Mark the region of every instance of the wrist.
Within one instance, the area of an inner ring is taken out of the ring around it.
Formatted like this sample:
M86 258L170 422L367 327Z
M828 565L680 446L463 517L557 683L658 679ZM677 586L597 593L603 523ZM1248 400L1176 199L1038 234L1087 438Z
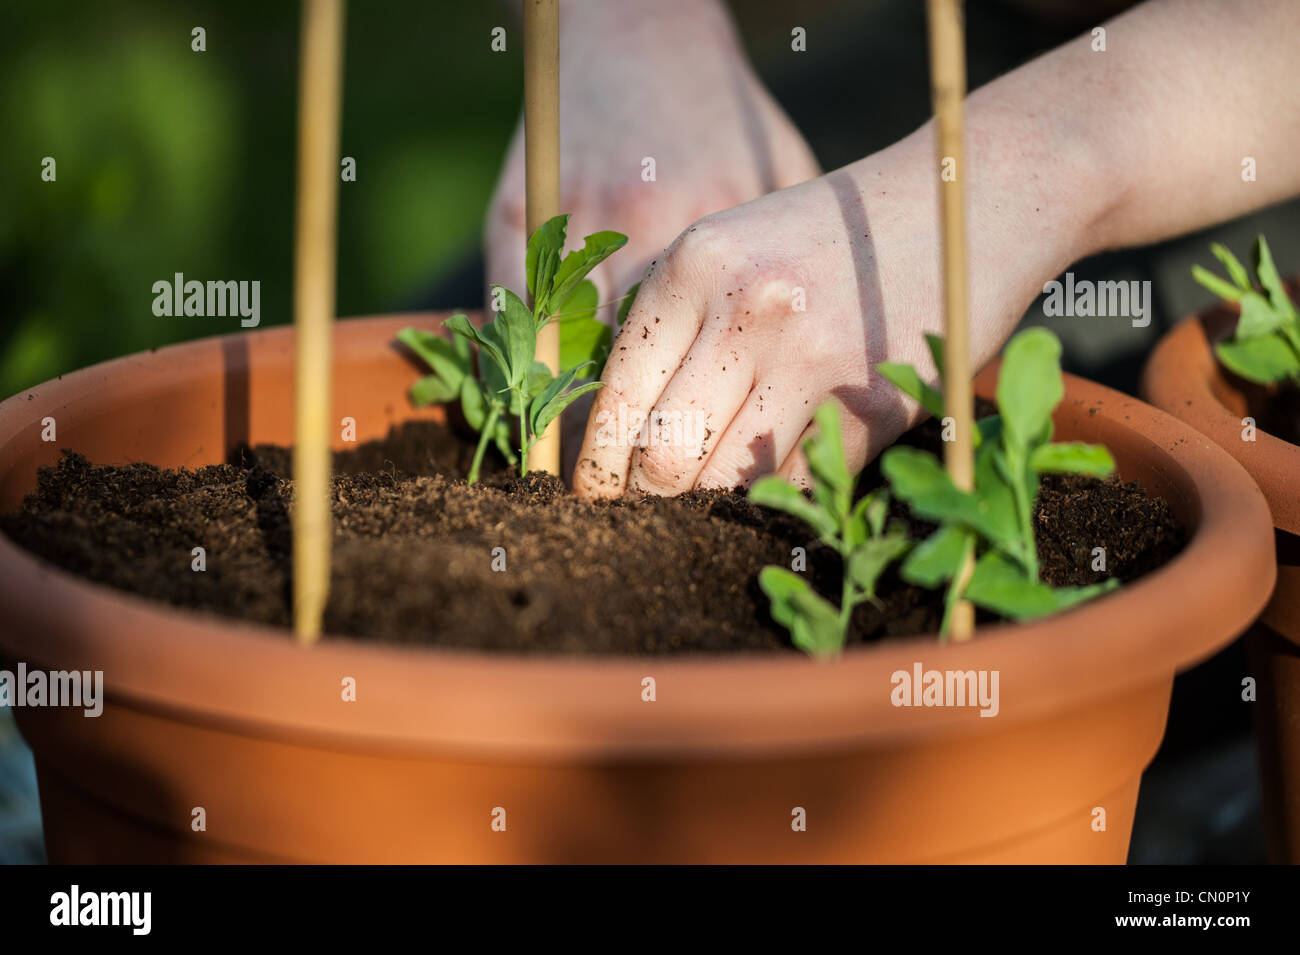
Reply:
M964 185L969 316L975 365L990 359L1044 287L1072 263L1102 247L1105 206L1095 171L1085 153L1045 145L1062 141L1054 134L1035 127L1032 116L1014 115L972 101L966 117ZM847 167L862 196L868 235L861 238L875 262L886 316L918 315L926 331L942 332L941 172L933 121L892 146Z

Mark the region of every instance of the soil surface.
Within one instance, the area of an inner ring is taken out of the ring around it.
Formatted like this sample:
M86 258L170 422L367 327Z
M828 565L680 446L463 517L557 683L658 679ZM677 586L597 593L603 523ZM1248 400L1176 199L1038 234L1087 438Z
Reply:
M821 593L838 600L839 557L814 543L803 524L750 504L740 491L700 491L669 499L652 497L597 504L578 501L553 477L490 468L482 483L471 488L462 481L473 448L443 425L420 421L394 430L387 438L335 456L333 569L325 630L358 639L532 653L649 654L685 652L794 651L785 631L771 621L756 575L767 564L790 565L792 547L807 548L809 574ZM67 450L57 467L41 469L38 488L19 513L0 516L0 529L29 550L75 574L163 602L288 628L290 621L289 450L272 447L241 448L224 465L174 471L143 464L102 468ZM1105 547L1109 573L1125 582L1156 568L1179 551L1186 536L1162 500L1148 496L1138 485L1047 475L1035 516L1044 579L1057 586L1090 584L1105 577L1091 570L1093 547ZM906 585L891 568L881 580L878 605L864 604L856 610L849 644L937 632L942 594ZM938 450L937 430L924 425L905 440ZM907 521L917 539L930 531L896 504L894 518ZM205 548L205 571L191 569L196 546ZM862 476L863 489L881 483L874 466Z

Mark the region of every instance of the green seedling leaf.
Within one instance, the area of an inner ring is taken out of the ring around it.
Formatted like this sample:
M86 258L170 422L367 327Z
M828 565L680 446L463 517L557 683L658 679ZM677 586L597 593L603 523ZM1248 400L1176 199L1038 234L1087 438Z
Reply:
M1101 584L1086 587L1057 589L1025 576L1021 568L997 553L989 553L979 560L964 594L965 598L980 606L1013 620L1028 620L1047 616L1092 598L1118 586L1118 582L1113 579Z
M930 589L940 586L953 578L959 570L967 544L973 532L954 524L943 525L924 541L913 548L900 568L900 573L905 581Z
M1220 342L1215 347L1216 354L1222 363L1240 377L1262 384L1271 384L1300 376L1300 359L1287 341L1277 335Z
M930 333L925 333L925 340L938 374L941 386L944 380L945 370L945 355L944 340L941 336Z
M818 657L839 651L844 643L853 607L864 600L874 599L876 584L883 571L912 545L901 527L882 534L889 507L887 492L879 491L852 502L854 480L844 459L837 405L828 401L815 413L816 432L803 446L813 478L813 497L810 501L800 489L773 475L756 480L749 493L750 501L795 516L815 531L819 540L839 552L843 562L842 598L839 610L816 594L802 578L780 567L767 567L760 573L760 583L772 601L772 617L790 631L795 645Z
M828 601L816 594L806 580L790 571L777 567L765 567L759 574L759 584L771 602L771 613L774 620L790 632L795 645L816 658L824 659L838 654L843 648L845 637L837 611Z
M1211 251L1225 267L1231 279L1241 291L1253 291L1253 286L1246 268L1226 246L1216 242L1211 245Z
M460 393L462 412L468 424L476 431L482 431L487 415L487 399L484 393L483 385L475 379L468 378L463 381Z
M553 380L553 376L544 362L534 361L525 377L523 392L525 399L531 401L550 385ZM518 415L518 410L512 410L512 414Z
M468 378L463 382L460 395L461 407L467 423L476 431L482 432L489 416L489 409L492 403L487 394L484 385L476 379ZM510 427L508 421L499 416L488 437L495 445L508 463L514 464L517 458L510 444ZM496 404L500 407L502 403L498 400Z
M410 396L412 403L418 407L446 403L456 398L460 394L460 389L451 385L444 379L436 375L430 375L420 379L411 387Z
M757 504L786 513L802 521L815 531L819 539L829 543L836 537L838 530L836 520L813 501L808 499L801 490L783 479L774 475L760 478L750 487L748 499Z
M1084 474L1100 478L1108 477L1114 472L1115 463L1108 449L1103 446L1077 442L1043 444L1036 448L1031 456L1031 464L1035 471Z
M538 267L538 284L544 290L540 297L533 297L533 312L534 320L539 326L544 325L556 308L556 303L551 299L548 291L550 287L560 263L560 257L558 253L549 249L544 249L540 251Z
M848 577L868 598L874 597L877 581L885 569L910 549L911 543L901 530L887 535L869 538L852 552L848 561Z
M591 281L585 280L578 285L556 317L561 322L560 331L561 340L560 367L566 368L593 363L597 366L593 375L598 377L608 355L612 339L611 329L595 317L597 302L597 289Z
M517 295L503 288L504 306L494 325L501 329L507 361L505 368L509 385L513 389L522 388L534 362L537 333L532 313Z
M573 251L564 257L555 275L552 289L549 295L550 301L564 301L576 285L590 273L598 264L627 243L627 236L613 231L601 231L586 237L583 249Z
M534 232L527 244L525 265L527 290L534 303L539 303L539 287L544 297L549 293L557 265L563 253L569 216L562 214L551 218ZM537 281L540 273L542 281Z
M958 489L935 456L913 448L895 446L882 455L882 470L889 482L894 494L908 503L914 513L928 520L947 523L953 522L976 531L988 538L1001 542L1008 537L1001 505L991 511L987 504L983 507L975 495Z
M617 324L620 328L625 324L628 314L633 306L642 282L637 281L629 290L624 297L617 314Z
M1230 283L1199 265L1193 265L1192 272L1194 279L1200 284L1219 297L1229 301L1239 301L1246 291Z
M1256 260L1256 270L1261 285L1267 293L1272 307L1279 316L1279 323L1295 323L1298 319L1297 310L1287 294L1273 259L1266 239L1261 235L1257 237L1255 252Z
M884 525L888 512L888 493L882 489L863 496L854 507L845 529L845 540L850 549L858 547L869 538L881 536L884 531Z
M582 384L552 399L544 405L541 412L537 415L534 433L540 435L551 422L563 412L566 408L583 395L593 392L603 387L603 383L597 381Z
M509 462L519 461L521 473L527 473L527 453L540 433L578 398L600 387L599 381L573 387L578 372L604 362L610 346L610 332L594 318L599 304L595 285L584 278L592 269L628 240L615 232L599 232L587 237L584 248L564 257L568 215L559 215L549 220L529 238L525 256L525 276L532 309L514 291L494 286L494 301L499 293L503 308L487 322L476 328L463 313L451 316L443 325L453 336L448 340L410 327L399 334L399 339L426 362L435 373L416 382L411 389L412 400L418 404L455 400L458 395L467 421L481 436L466 480L475 482L487 445L492 442ZM536 357L537 333L553 316L556 306L562 306L567 327L561 335L560 375L555 376ZM510 447L512 417L518 420L519 457ZM478 347L478 360L474 362L471 344Z
M565 301L558 305L552 317L562 323L566 335L571 324L593 318L599 304L597 288L592 281L585 279L576 285Z
M995 444L1000 442L1002 437L1002 418L996 414L985 418L979 419L975 422L975 428L973 445L977 450L987 442Z
M601 382L591 382L571 389L572 382L585 366L580 366L568 370L555 377L536 398L532 401L529 414L531 431L535 435L541 435L549 424L570 404L579 397L601 387Z
M944 400L941 393L923 381L914 367L908 364L887 362L876 365L878 372L905 394L917 401L927 412L935 417L940 418L944 417Z
M458 392L462 380L473 371L471 353L467 342L459 336L448 339L429 331L408 327L398 333L397 339L426 363L433 371L454 393Z
M458 314L450 317L444 324L446 328L470 342L477 344L480 349L480 356L486 355L490 363L496 366L502 375L508 377L508 366L506 356L495 333L495 321L481 331L473 326L465 315ZM490 336L484 334L489 327L493 327L493 332ZM485 363L480 360L480 372Z
M509 413L515 416L519 416L518 401L518 395L510 391L508 382L502 369L493 361L479 361L479 373L483 388L485 394L490 396L497 401L506 403L509 408Z
M1103 477L1113 472L1114 462L1106 448L1079 443L1051 443L1053 411L1064 395L1059 342L1048 330L1037 328L1018 333L1007 345L996 391L1000 414L976 422L974 488L970 491L959 489L935 456L907 447L893 447L882 456L882 469L895 494L909 504L914 514L941 525L926 541L911 549L899 572L906 581L926 588L947 585L943 633L947 633L953 608L964 597L1013 619L1026 619L1083 600L1118 583L1113 581L1098 587L1056 590L1038 580L1038 561L1032 516L1042 471L1065 471ZM906 366L880 367L903 392L935 404L934 414L942 414L937 390L927 395L914 371ZM972 581L961 587L961 567L982 550ZM944 358L942 339L926 336L933 360L941 369Z
M1006 346L997 387L997 400L1006 441L1027 449L1038 441L1050 425L1052 411L1064 396L1064 388L1059 365L1061 347L1058 339L1045 328L1029 328L1015 335Z
M837 525L849 515L853 488L853 478L849 471L844 457L838 407L834 402L826 402L818 408L814 415L817 432L803 443L803 451L814 480L814 498L833 518Z
M863 496L858 508L864 511L870 532L870 536L877 537L883 533L889 507L888 492L881 490Z
M1255 244L1256 273L1265 295L1255 290L1244 267L1227 249L1217 244L1210 248L1224 264L1236 285L1232 286L1198 266L1193 267L1193 274L1197 281L1223 298L1240 303L1240 313L1233 340L1218 343L1215 350L1222 364L1241 377L1263 384L1274 384L1289 380L1300 384L1300 314L1288 296L1273 259L1266 239L1261 234Z
M1273 308L1269 301L1257 292L1251 291L1243 296L1240 302L1241 310L1234 338L1238 341L1269 336L1280 329L1287 322L1287 316Z
M1007 460L1006 449L1000 444L990 443L982 446L976 455L975 470L976 497L983 522L983 533L994 545L1023 556L1020 535L1022 529L1019 525L1016 508L1016 494L1013 484L1018 480L1036 486L1036 477L1029 473L1028 465L1017 474ZM1033 494L1026 488L1026 493L1032 498Z

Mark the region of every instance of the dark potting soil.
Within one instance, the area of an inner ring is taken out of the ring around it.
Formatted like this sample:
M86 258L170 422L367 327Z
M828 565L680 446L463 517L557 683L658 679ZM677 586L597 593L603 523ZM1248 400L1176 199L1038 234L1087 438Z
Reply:
M358 639L520 652L651 654L699 651L792 651L786 632L771 621L756 575L768 563L789 566L793 547L806 547L809 575L821 593L838 599L839 557L812 542L805 526L752 504L738 491L696 491L677 497L589 503L575 499L554 477L494 469L474 488L462 481L473 449L445 426L419 421L335 457L333 563L325 630ZM146 464L100 467L66 450L57 467L41 468L38 487L18 513L0 516L0 529L24 547L63 569L102 583L171 604L286 627L290 624L290 453L282 447L237 448L226 465L167 471ZM1165 563L1183 546L1185 535L1163 501L1148 495L1136 484L1047 475L1034 518L1045 580L1055 585L1084 585L1104 578L1092 570L1094 547L1105 547L1108 573L1127 582ZM850 644L936 632L940 621L942 595L906 585L892 569L881 579L878 605L863 604L854 615ZM905 439L938 450L938 431L929 424ZM894 514L918 538L930 531L895 503ZM204 547L206 570L192 570L192 549ZM874 466L861 479L864 489L881 483Z

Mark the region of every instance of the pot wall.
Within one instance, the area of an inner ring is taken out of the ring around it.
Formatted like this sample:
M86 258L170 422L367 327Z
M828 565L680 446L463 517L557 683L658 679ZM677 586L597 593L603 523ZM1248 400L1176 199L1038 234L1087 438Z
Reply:
M1300 864L1300 536L1277 531L1278 579L1275 593L1260 620L1247 634L1247 645L1252 675L1257 679L1255 722L1261 777L1261 801L1266 834L1274 862Z
M1225 372L1212 351L1212 344L1233 332L1237 312L1222 306L1184 320L1158 344L1144 372L1143 393L1152 403L1192 425L1234 457L1255 479L1268 501L1276 532L1277 583L1269 604L1246 638L1252 675L1258 683L1254 715L1262 781L1262 808L1270 852L1276 862L1300 863L1300 448L1266 433L1257 431L1254 441L1243 440L1244 421L1263 392Z
M1199 436L1137 401L1067 375L1067 395L1056 416L1058 437L1105 441L1126 479L1140 479L1195 530L1186 552L1145 580L1048 622L983 628L970 643L940 647L934 637L853 650L830 666L795 655L676 659L532 659L367 645L329 638L306 650L270 629L175 610L75 579L0 541L0 647L7 658L54 669L103 669L110 700L98 720L58 708L16 711L36 754L51 861L660 861L1123 862L1140 778L1162 737L1173 675L1229 642L1258 612L1274 582L1266 504L1242 470ZM38 440L42 416L57 416L60 441L103 463L144 459L163 466L215 463L234 440L287 443L291 432L291 335L285 328L195 343L87 369L0 403L0 505L12 506L33 486L35 465L55 460L54 447ZM353 416L362 441L413 415L403 394L417 373L390 345L404 324L437 325L435 315L342 322L336 327L335 417ZM892 673L923 668L998 671L1001 712L983 719L973 709L893 707ZM356 679L357 702L341 702L343 677ZM641 700L641 680L657 679L657 701ZM196 806L207 813L204 832L190 826ZM806 810L807 831L791 828L796 808ZM495 808L505 809L506 831L491 828Z
M1019 862L1124 863L1141 772L1163 736L1169 681L1013 729L886 744L840 753L736 760L587 760L559 763L452 758L429 754L381 754L265 739L116 707L92 721L66 709L24 713L22 728L36 753L50 862L622 863ZM206 811L206 832L190 830L195 806ZM796 806L806 810L807 831L791 829ZM492 830L495 807L505 808L506 831ZM1096 808L1104 810L1105 831L1092 830Z

